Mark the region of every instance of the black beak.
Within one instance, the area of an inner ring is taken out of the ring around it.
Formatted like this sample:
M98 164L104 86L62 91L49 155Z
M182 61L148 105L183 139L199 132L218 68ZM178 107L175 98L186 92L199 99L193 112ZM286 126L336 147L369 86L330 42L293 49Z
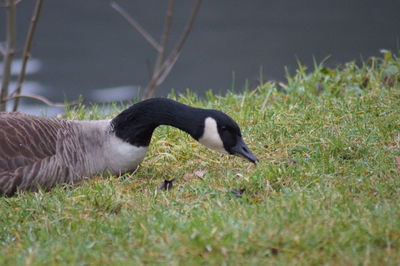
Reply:
M255 156L252 153L248 148L244 142L243 139L240 138L238 142L231 150L234 155L242 157L250 161L250 162L255 163L259 161L259 159Z

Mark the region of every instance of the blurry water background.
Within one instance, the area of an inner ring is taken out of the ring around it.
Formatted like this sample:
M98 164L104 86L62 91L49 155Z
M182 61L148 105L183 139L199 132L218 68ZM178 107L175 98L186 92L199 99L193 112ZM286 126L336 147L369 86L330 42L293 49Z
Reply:
M286 65L291 72L296 68L297 60L311 67L314 57L318 62L331 55L328 64L332 65L377 55L380 49L399 50L400 30L400 0L295 0L220 0L216 1L204 0L198 17L177 63L169 76L157 92L157 96L166 96L170 91L183 92L188 88L201 94L211 89L220 94L230 89L243 90L247 79L249 87L257 86L261 70L264 80L284 80ZM33 58L29 64L29 71L23 92L41 94L55 101L74 100L81 94L87 102L104 102L134 99L140 87L145 87L149 79L148 62L155 59L154 51L141 36L126 23L110 6L110 1L102 0L52 0L45 1L32 50ZM149 0L143 1L121 0L117 1L150 32L158 39L162 32L167 0ZM194 2L190 0L176 0L174 22L170 41L176 41L190 14ZM18 6L18 44L21 49L35 1L23 0ZM24 101L21 111L36 113L43 113L43 107L34 102ZM5 9L0 9L0 41L5 41ZM45 112L50 116L63 110L48 107ZM14 74L19 69L20 61L16 58Z

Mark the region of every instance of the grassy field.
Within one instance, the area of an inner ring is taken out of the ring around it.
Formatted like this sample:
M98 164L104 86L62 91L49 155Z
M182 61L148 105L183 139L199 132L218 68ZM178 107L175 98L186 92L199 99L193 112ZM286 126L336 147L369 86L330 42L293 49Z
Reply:
M204 100L191 93L170 97L194 106L220 109L231 115L241 125L245 141L261 161L255 166L239 158L222 155L202 147L182 132L170 127L161 127L156 130L149 153L136 173L119 177L98 177L78 187L59 187L47 193L24 193L12 198L0 198L0 265L78 264L167 264L176 265L203 264L226 265L321 265L400 265L400 61L387 51L382 58L372 58L359 67L352 62L333 70L318 64L309 70L300 65L295 75L288 78L285 83L266 82L254 89L240 94L230 93L224 96L217 96L209 92ZM68 111L66 117L77 119L95 119L104 118L98 110L82 107ZM156 188L163 180L176 178L172 191L161 191ZM232 193L233 189L242 190L244 194Z

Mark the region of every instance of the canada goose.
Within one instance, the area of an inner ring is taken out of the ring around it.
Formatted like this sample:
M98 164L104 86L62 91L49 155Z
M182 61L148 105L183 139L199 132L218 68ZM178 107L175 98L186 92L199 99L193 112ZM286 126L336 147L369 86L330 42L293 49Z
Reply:
M17 191L29 190L37 191L39 187L47 190L58 184L75 184L87 179L98 173L108 169L112 174L120 174L134 170L143 159L149 146L154 129L160 125L167 125L175 127L188 133L197 141L211 149L243 157L254 163L258 160L247 147L242 138L240 129L236 122L224 113L216 110L194 108L169 99L161 98L153 98L133 105L111 120L87 121L66 120L55 118L48 118L18 113L0 113L0 194L11 196Z

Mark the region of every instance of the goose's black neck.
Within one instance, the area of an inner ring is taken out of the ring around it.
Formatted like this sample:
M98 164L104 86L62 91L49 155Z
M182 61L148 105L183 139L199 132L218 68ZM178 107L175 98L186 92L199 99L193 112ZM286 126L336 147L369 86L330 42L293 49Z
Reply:
M119 115L112 120L111 125L116 136L133 145L138 146L149 146L153 132L156 127L160 125L169 125L180 129L188 133L194 138L198 140L202 135L204 128L204 122L203 122L207 115L206 110L197 108L190 107L172 100L164 98L153 98L133 105L119 114Z

